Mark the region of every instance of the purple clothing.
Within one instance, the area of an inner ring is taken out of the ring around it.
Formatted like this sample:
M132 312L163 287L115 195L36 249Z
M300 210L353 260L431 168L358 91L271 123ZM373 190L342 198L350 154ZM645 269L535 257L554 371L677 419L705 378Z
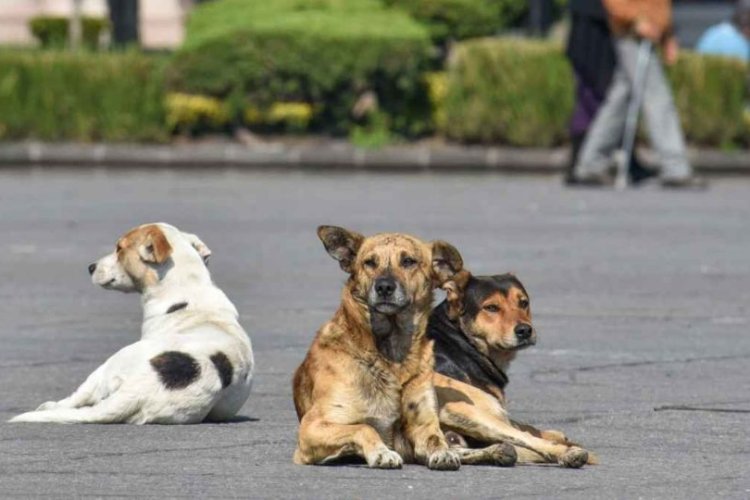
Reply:
M570 123L570 132L572 136L581 136L586 133L594 119L598 110L602 104L604 99L596 93L593 87L586 85L581 78L576 75L576 101L575 106Z

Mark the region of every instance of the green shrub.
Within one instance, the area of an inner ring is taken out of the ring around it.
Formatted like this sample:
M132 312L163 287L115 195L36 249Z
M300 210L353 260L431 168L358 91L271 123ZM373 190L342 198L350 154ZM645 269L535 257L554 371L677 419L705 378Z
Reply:
M430 56L430 41L425 29L402 12L388 10L377 0L217 0L199 6L193 12L188 23L185 45L174 55L168 73L168 87L174 91L212 96L229 102L234 116L240 117L248 104L265 111L275 102L307 102L316 112L309 124L313 130L345 134L358 122L351 112L358 98L369 92L376 93L378 106L375 112L387 113L393 129L408 135L424 132L429 115L429 106L420 73Z
M50 16L38 16L30 19L29 26L33 35L39 42L42 48L62 48L69 44L69 19L66 17ZM84 45L91 49L98 48L100 37L103 31L109 28L109 22L103 18L82 17L82 37Z
M402 8L415 18L426 24L434 41L439 44L443 44L448 40L458 40L491 35L516 23L522 15L528 8L528 2L524 0L384 0L387 5Z
M0 138L11 139L75 140L95 141L163 140L167 135L163 107L162 63L157 59L136 53L115 54L85 53L76 54L53 51L0 51Z
M528 147L547 147L559 144L567 137L567 125L573 107L573 87L571 71L559 47L550 43L512 39L477 39L458 44L450 59L445 106L445 119L442 130L447 137L466 142L497 143Z
M748 143L750 139L743 115L746 106L747 92L746 86L748 70L747 66L741 62L733 59L700 55L684 51L677 63L670 69L669 73L686 138L693 144L711 146L730 146L737 143Z

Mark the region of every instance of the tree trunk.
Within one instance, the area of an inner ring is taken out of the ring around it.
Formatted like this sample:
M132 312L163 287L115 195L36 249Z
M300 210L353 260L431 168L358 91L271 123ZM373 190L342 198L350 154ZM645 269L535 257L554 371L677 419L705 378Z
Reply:
M545 36L547 33L554 19L554 5L553 0L531 0L529 7L529 26L532 36Z
M70 20L69 39L71 50L75 51L79 50L82 44L82 0L72 0L72 11Z
M132 44L137 44L139 40L139 29L138 0L107 0L112 28L112 42L115 47L122 48Z

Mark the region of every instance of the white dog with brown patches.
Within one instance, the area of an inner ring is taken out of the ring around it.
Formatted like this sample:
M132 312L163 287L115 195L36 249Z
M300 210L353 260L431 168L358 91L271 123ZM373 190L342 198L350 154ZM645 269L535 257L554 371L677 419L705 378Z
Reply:
M250 340L239 323L237 310L222 291L213 284L206 266L210 250L197 236L183 232L168 224L156 223L139 226L118 239L115 251L88 267L94 283L106 289L141 293L144 314L141 340L120 350L92 373L72 395L59 401L43 403L37 410L16 416L11 422L182 424L228 420L237 413L249 396L254 363Z

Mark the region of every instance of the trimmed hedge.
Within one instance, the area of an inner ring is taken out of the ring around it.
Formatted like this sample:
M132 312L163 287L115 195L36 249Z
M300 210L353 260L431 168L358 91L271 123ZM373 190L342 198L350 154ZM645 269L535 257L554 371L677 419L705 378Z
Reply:
M367 119L354 117L352 111L358 99L370 91L377 95L377 111L388 115L391 128L407 135L425 131L429 114L429 104L420 75L430 58L431 44L426 30L403 12L387 9L377 0L217 0L199 6L193 12L188 23L185 45L174 55L168 73L168 86L172 91L211 96L228 102L234 116L239 120L248 104L263 110L278 102L300 102L309 104L316 112L311 121L312 130L345 134L356 123Z
M387 5L401 8L428 27L431 36L435 43L443 44L450 40L461 40L474 37L488 36L516 24L528 8L528 2L524 0L384 0Z
M567 135L567 124L573 108L573 85L570 67L557 46L549 43L516 39L478 39L457 44L450 58L445 103L445 119L441 128L447 137L466 142L492 143L496 142L525 147L547 147L562 143Z
M683 52L678 62L668 71L674 92L674 96L686 137L689 142L702 145L727 147L736 144L750 144L750 129L746 126L743 114L747 103L747 85L748 67L741 62L733 59Z
M111 54L87 53L76 54L52 51L0 51L0 139L26 139L96 141L164 140L167 136L163 107L163 86L160 60L137 53Z
M41 47L46 48L63 48L69 44L69 30L70 22L69 18L60 16L38 16L31 19L29 23L29 27L33 35L40 43ZM90 49L98 49L101 34L105 30L109 28L109 21L102 18L82 17L82 39L85 46Z
M566 140L573 103L574 84L570 68L559 46L553 43L504 38L471 40L457 44L450 61L446 77L447 87L438 129L449 138L467 143L497 143L523 147L547 147L561 144ZM687 140L695 145L728 147L734 145L750 143L750 131L743 117L747 96L747 66L730 59L702 56L684 51L677 64L668 70Z
M392 129L425 130L432 126L456 141L504 144L523 147L544 147L561 144L566 138L573 97L573 83L568 65L558 45L515 39L481 39L457 44L446 72L422 74L417 63L409 67L405 82L400 82L399 61L394 62L394 74L358 72L360 80L347 79L343 70L330 87L312 79L326 74L310 68L327 64L324 57L306 60L297 73L279 73L274 66L267 76L276 84L287 83L289 88L251 87L235 101L231 93L167 93L163 77L164 59L139 53L73 53L54 51L20 51L0 50L0 139L24 139L98 141L166 141L172 133L192 133L210 130L227 131L233 120L239 120L258 131L301 132L324 128L332 122L323 121L337 108L344 116L337 124L360 145L376 146L393 140ZM746 66L733 60L685 53L669 73L674 85L676 101L688 140L696 146L727 147L750 144L750 112L746 112ZM357 95L368 95L371 108L375 89L379 105L359 122L349 113ZM395 106L397 102L419 104L420 113ZM407 100L397 92L401 84L412 93ZM393 97L381 90L385 88L393 90Z

